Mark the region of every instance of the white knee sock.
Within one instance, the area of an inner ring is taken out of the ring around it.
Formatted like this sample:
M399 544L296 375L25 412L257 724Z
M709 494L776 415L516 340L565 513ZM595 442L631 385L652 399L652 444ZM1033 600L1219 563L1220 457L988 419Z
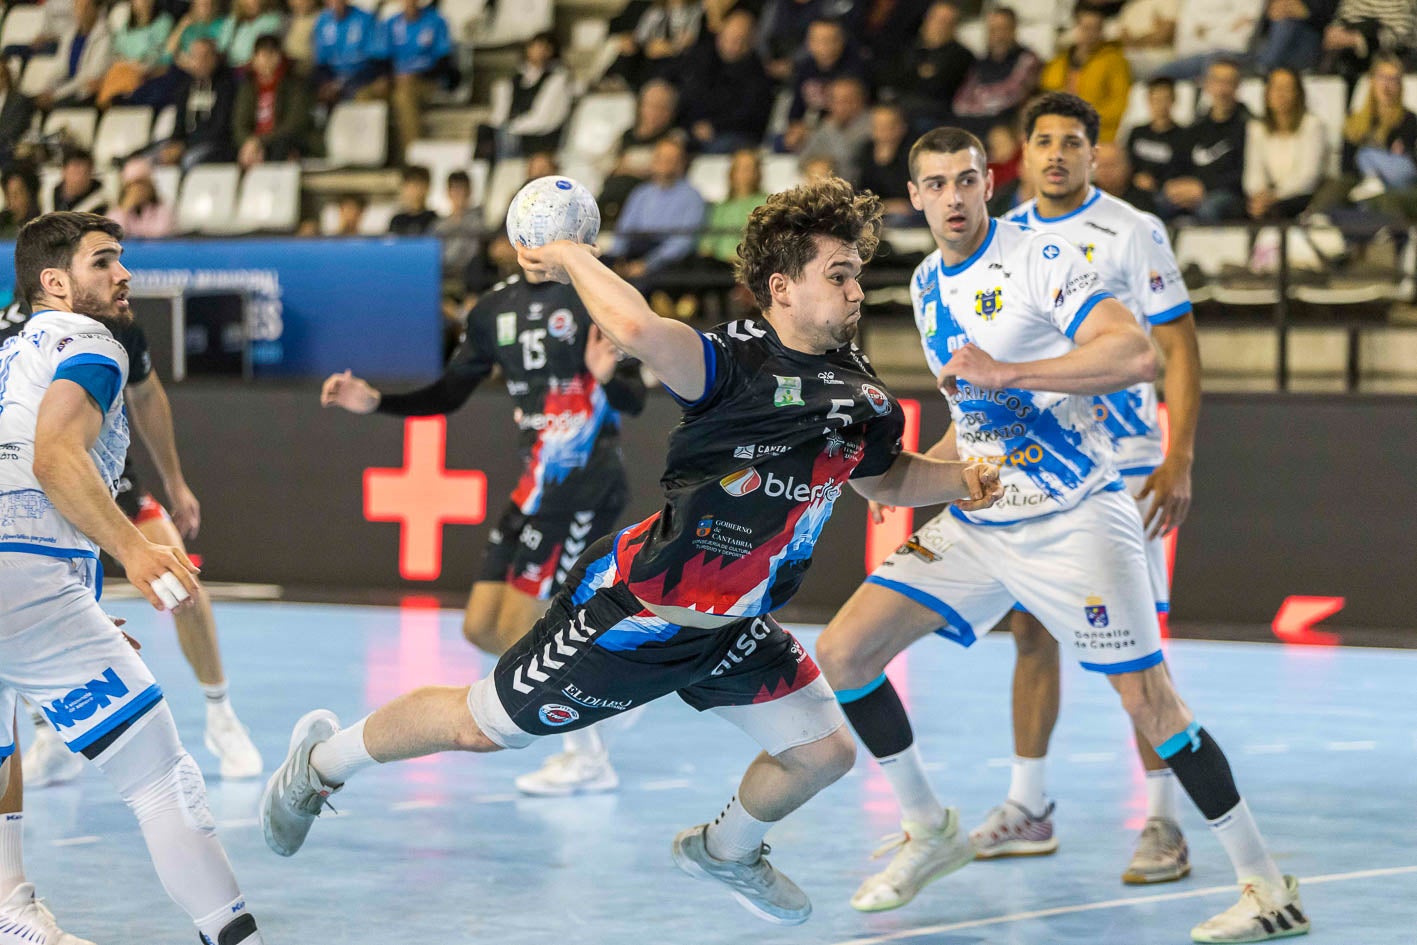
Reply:
M337 732L329 739L316 745L311 754L311 764L324 782L332 786L343 785L354 773L378 763L369 754L364 742L364 729L368 716Z
M26 881L23 862L23 813L16 812L0 815L0 900L2 900L19 885Z
M709 854L719 860L751 860L757 856L764 838L773 823L760 821L749 814L735 794L722 813L708 826L706 833L706 844Z
M590 755L600 755L605 754L606 750L603 740L596 730L596 725L587 728L563 734L563 746L566 752Z
M1159 770L1146 772L1147 814L1148 818L1163 818L1175 822L1179 820L1177 785L1177 780L1173 772L1168 767Z
M930 786L916 745L912 744L907 750L877 760L899 803L903 821L933 829L941 827L946 819L946 813Z
M1036 817L1042 817L1047 807L1044 785L1044 779L1046 758L1029 758L1021 756L1015 756L1011 769L1011 782L1007 797L1011 801Z
M1268 853L1246 802L1242 799L1237 805L1219 819L1208 822L1214 833L1223 846L1235 869L1237 880L1243 882L1256 877L1264 878L1275 890L1282 891L1285 887L1282 874Z

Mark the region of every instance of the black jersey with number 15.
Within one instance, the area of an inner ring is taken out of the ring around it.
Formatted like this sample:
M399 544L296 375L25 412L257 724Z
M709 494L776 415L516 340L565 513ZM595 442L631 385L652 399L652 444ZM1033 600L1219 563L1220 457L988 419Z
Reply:
M694 403L682 401L685 416L670 435L666 471L661 481L666 497L662 511L623 531L617 538L616 566L634 594L647 604L685 608L720 616L756 617L783 605L799 587L820 533L848 479L883 475L899 455L905 420L899 407L854 344L817 356L787 348L767 320L740 320L702 335L707 376L705 393Z

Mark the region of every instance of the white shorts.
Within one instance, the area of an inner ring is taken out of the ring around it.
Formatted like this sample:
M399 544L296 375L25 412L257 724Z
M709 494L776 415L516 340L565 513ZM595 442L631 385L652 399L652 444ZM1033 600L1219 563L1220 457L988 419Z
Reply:
M965 523L946 510L926 524L867 578L867 582L890 588L939 614L946 623L937 633L968 646L1005 616L1016 602L1036 616L1063 647L1069 647L1084 668L1113 675L1158 665L1163 657L1141 522L1135 501L1120 491L1095 493L1072 510L1016 524L992 526Z
M163 696L148 668L95 600L98 563L91 559L51 558L35 554L0 553L0 758L7 758L14 750L12 723L21 695L38 706L72 751L95 757L132 722L147 713Z
M1148 538L1143 531L1143 538L1145 542L1148 567L1155 607L1158 614L1169 614L1170 579L1166 548L1166 536ZM1141 491L1148 477L1147 474L1123 476L1127 493L1136 498ZM1144 499L1136 499L1138 510L1144 521L1146 512L1152 501L1152 497Z

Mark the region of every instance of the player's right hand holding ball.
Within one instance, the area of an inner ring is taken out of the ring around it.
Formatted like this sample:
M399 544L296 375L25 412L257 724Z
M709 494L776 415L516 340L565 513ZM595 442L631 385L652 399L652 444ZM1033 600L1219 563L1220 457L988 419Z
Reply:
M594 246L575 242L570 240L558 240L539 247L530 247L514 243L517 254L518 263L525 273L529 282L536 283L549 282L570 283L570 278L565 267L565 261L569 252L584 251L598 257L599 253Z
M969 463L963 465L962 476L964 484L969 493L969 498L957 500L951 504L966 512L984 509L993 506L1003 494L999 467L989 463Z
M321 403L323 407L337 406L357 414L369 414L376 409L380 401L380 393L361 378L353 376L349 369L341 373L331 375L323 384L321 394Z

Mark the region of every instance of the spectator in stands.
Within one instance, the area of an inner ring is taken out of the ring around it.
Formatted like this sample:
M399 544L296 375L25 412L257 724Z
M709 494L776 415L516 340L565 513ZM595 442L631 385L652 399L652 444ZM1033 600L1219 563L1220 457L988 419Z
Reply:
M1417 6L1410 0L1340 0L1332 22L1323 33L1324 68L1343 76L1348 83L1350 95L1358 79L1368 68L1375 52L1386 51L1404 55L1412 51L1417 37Z
M258 38L267 35L279 35L284 25L282 16L275 8L275 0L234 0L231 15L227 18L223 36L217 41L229 65L238 69L245 67L251 58Z
M234 160L235 150L232 138L236 85L232 71L223 62L214 40L198 39L188 52L186 69L181 74L175 105L177 118L173 136L155 149L161 164L179 164L185 172L197 164L227 162Z
M0 169L8 169L13 159L14 147L29 128L33 117L34 106L31 100L21 94L13 83L8 65L0 58Z
M1210 223L1242 218L1246 209L1241 183L1245 162L1245 148L1250 112L1236 97L1242 72L1237 62L1217 58L1207 67L1204 90L1211 103L1211 108L1188 129L1184 139L1186 147L1178 168L1179 176L1162 181L1157 203L1157 214L1167 221L1186 214Z
M611 223L617 219L625 201L633 189L649 177L654 147L662 140L676 132L675 122L679 99L677 90L668 81L656 79L648 81L641 89L638 97L635 124L623 133L619 142L617 164L603 183L599 201L603 224Z
M302 74L308 74L313 71L315 63L315 29L321 12L318 0L288 0L290 12L284 35L283 51L295 70Z
M919 131L949 122L953 98L967 78L975 60L973 53L956 39L956 32L960 18L959 8L948 0L939 0L930 5L922 20L915 43L903 57L884 54L877 56L877 83L884 99L892 97L901 103L909 121Z
M686 143L679 136L662 140L655 148L650 179L632 192L619 219L612 254L616 271L642 289L652 283L654 276L694 251L705 214L704 201L698 192L685 178L688 155Z
M23 67L33 55L48 55L55 52L60 38L72 30L75 22L74 0L48 0L43 4L41 25L38 33L30 43L9 45L0 50L0 58L7 62L12 59L19 59Z
M1132 184L1138 189L1154 195L1162 181L1177 176L1186 133L1174 120L1175 95L1175 82L1169 78L1155 77L1147 82L1149 122L1132 129L1127 139L1126 148L1128 160L1133 172Z
M677 75L682 68L683 58L698 40L704 11L698 0L654 0L650 7L643 12L628 43L623 45L620 54L607 72L607 77L621 80L630 87L638 89L646 81L656 78L668 79Z
M531 38L525 45L518 74L494 87L490 123L479 128L477 145L478 157L492 157L494 141L496 157L514 157L522 154L555 150L572 104L572 80L569 72L560 60L559 45L553 34L543 33Z
M1306 208L1321 184L1328 157L1328 139L1321 121L1307 110L1305 90L1296 72L1282 67L1270 72L1266 78L1263 117L1249 121L1244 154L1243 184L1249 216L1253 219L1292 219Z
M1156 70L1156 74L1178 80L1192 80L1206 73L1210 63L1217 58L1239 63L1244 60L1268 0L1185 0L1177 15L1174 49L1176 59Z
M172 235L176 230L176 220L172 208L161 201L150 175L150 169L146 161L134 161L125 170L122 189L117 206L107 214L122 226L126 237L161 238Z
M128 23L114 34L112 45L114 60L103 79L95 101L100 109L106 108L116 100L122 100L134 93L148 81L166 68L164 61L166 43L173 29L174 21L171 14L157 9L156 0L131 0Z
M1337 0L1267 0L1255 44L1254 67L1264 74L1282 66L1301 72L1311 71L1320 63L1324 31L1334 14Z
M1173 59L1177 17L1181 0L1126 0L1113 24L1108 29L1108 36L1120 44L1129 63L1134 77L1143 78L1150 76L1155 70Z
M225 42L229 40L228 19L220 15L216 0L193 0L187 12L177 23L169 37L166 48L166 61L187 69L186 61L194 45L201 40L211 41L219 53L224 52Z
M763 6L759 35L759 53L770 76L777 82L785 82L792 76L795 63L806 41L812 22L824 19L836 19L848 16L854 4L852 0L768 0Z
M846 75L833 80L828 89L827 111L805 142L800 153L803 162L822 156L830 159L838 174L846 180L855 180L859 178L861 167L859 163L863 150L871 144L873 119L869 107L869 97L865 82L856 76Z
M991 215L1001 216L1033 195L1031 187L1022 175L1022 137L1014 122L994 124L988 131L984 139L987 153L987 167L994 179L994 195L987 204Z
M1147 213L1154 213L1155 204L1151 193L1136 186L1133 172L1126 149L1114 142L1098 145L1094 150L1093 180L1097 187Z
M347 193L340 196L337 205L337 220L335 230L332 235L339 236L356 236L361 235L361 225L363 216L367 208L367 200L363 195L355 193Z
M368 93L390 98L399 140L394 154L402 154L412 142L420 138L422 112L431 98L440 76L449 76L456 72L451 60L453 46L447 22L433 3L423 4L422 0L403 0L402 10L380 24L377 45L390 59L392 77L379 79Z
M841 21L821 19L812 22L807 31L805 54L797 60L792 79L793 98L789 112L789 125L783 141L786 150L794 152L799 150L811 129L826 110L828 89L832 81L843 76L853 76L865 80L866 70L858 55L848 48L845 30Z
M883 200L887 216L895 223L904 218L914 219L916 214L910 203L908 184L910 177L908 156L913 139L909 135L910 129L904 109L898 103L882 103L871 109L870 140L864 143L855 158L857 177L852 179L857 189L870 190Z
M977 134L986 133L988 128L1000 121L1011 120L1027 97L1035 91L1042 64L1036 54L1019 44L1017 40L1017 16L1009 7L995 7L986 16L986 55L974 63L964 85L955 95L953 109L956 122Z
M1075 41L1070 47L1058 53L1044 68L1040 78L1040 86L1047 91L1065 91L1081 97L1097 110L1100 118L1099 142L1114 141L1127 106L1131 83L1130 67L1119 46L1103 39L1104 18L1100 11L1080 6L1075 13Z
M27 166L17 166L6 171L0 181L3 185L5 208L0 213L0 238L13 239L24 224L40 215L38 195L40 185L36 173Z
M57 77L35 96L35 106L46 112L55 107L83 105L94 101L112 60L112 35L98 0L74 0L74 25L59 39L57 55L62 67Z
M1315 212L1327 212L1350 200L1356 202L1372 199L1389 191L1399 191L1417 186L1417 116L1403 104L1403 66L1401 60L1389 53L1377 53L1369 72L1369 88L1363 101L1348 115L1344 124L1340 177L1323 185L1310 206Z
M741 10L728 14L712 43L704 43L688 57L682 83L682 122L693 138L696 147L706 153L729 153L742 148L758 146L765 134L775 96L774 87L752 42L755 22L752 13Z
M377 77L380 51L378 47L379 33L378 25L373 15L345 0L326 0L326 8L317 19L314 31L314 46L315 78L318 100L327 106L351 98Z
M756 149L743 149L733 153L728 174L729 184L728 195L725 199L712 205L705 223L705 232L698 244L701 267L729 274L737 260L737 247L741 239L751 212L767 200L767 195L763 192L761 159Z
M271 33L257 39L245 78L241 81L234 107L234 139L238 144L238 161L245 170L266 161L292 161L310 153L311 111L312 100L309 88L301 76L294 74L284 55L280 38Z
M849 21L851 34L864 49L868 57L879 60L897 55L901 38L917 35L934 0L856 0Z
M61 176L52 193L52 206L55 211L80 211L104 214L108 208L102 185L94 176L94 159L89 151L82 149L72 149L65 153L62 160Z
M407 236L420 236L430 234L440 217L427 204L431 186L431 175L428 167L409 165L401 171L400 211L391 218L389 229L390 235Z
M483 251L486 238L482 208L473 204L471 181L467 172L457 170L450 173L447 179L447 192L450 205L450 212L434 225L433 232L442 241L442 268L444 283L450 293L458 300L481 293L488 283L487 267L483 259Z

